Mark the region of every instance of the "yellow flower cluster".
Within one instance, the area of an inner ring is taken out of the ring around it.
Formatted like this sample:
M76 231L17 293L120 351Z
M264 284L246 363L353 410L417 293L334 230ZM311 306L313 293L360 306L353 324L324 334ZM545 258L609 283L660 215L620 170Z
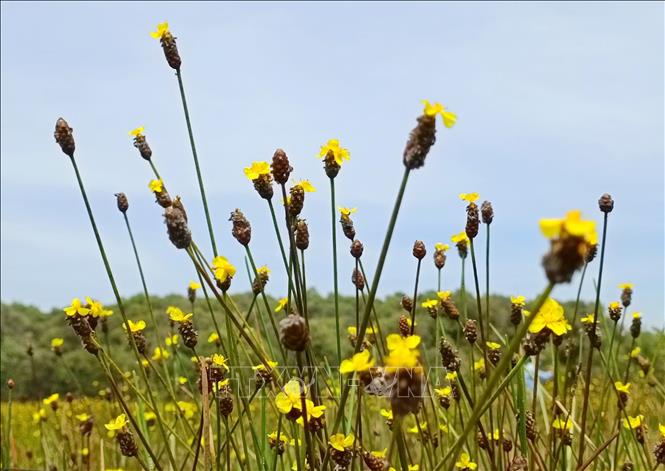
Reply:
M418 348L421 341L420 335L412 335L407 337L403 337L398 334L389 334L386 340L389 353L384 359L387 373L402 368L415 368L418 364L419 353Z
M231 278L235 275L236 271L235 266L230 263L227 258L222 256L218 256L213 259L212 263L214 276L219 281L223 283L229 278Z
M270 166L268 162L262 161L253 161L250 167L245 167L244 172L247 178L253 181L259 178L260 176L270 174Z
M535 317L529 327L529 331L533 333L537 333L546 328L549 328L555 335L560 336L571 330L572 328L565 318L563 307L558 302L551 298L548 298L543 305L540 310L536 313Z
M338 139L330 139L325 145L321 146L318 158L325 158L331 151L335 161L337 165L341 166L344 160L350 160L350 154L348 149L342 148Z
M457 117L455 113L446 110L446 109L442 104L437 102L433 103L433 104L426 100L421 100L424 105L424 109L423 113L427 116L434 117L438 114L441 116L444 124L447 128L452 128L455 124L457 120Z

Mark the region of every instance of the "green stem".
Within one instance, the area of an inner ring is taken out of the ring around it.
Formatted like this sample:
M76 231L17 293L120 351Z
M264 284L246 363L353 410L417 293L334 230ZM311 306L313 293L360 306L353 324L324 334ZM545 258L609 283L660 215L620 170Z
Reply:
M76 161L72 154L70 159L76 175L77 180L97 243L117 304L127 331L130 332L128 320L124 308L104 247L93 215ZM128 335L133 350L141 373L147 389L150 400L155 411L158 427L165 443L168 443L168 438L164 429L158 408L147 377L144 369L140 367L141 363L141 356L138 351L133 335ZM175 469L176 465L172 451L167 446L167 455L172 468Z
M330 178L331 215L332 250L333 252L333 275L334 297L335 324L336 328L337 363L339 366L342 360L341 353L340 323L339 316L338 274L337 255L336 222L335 197L335 189L334 178Z
M406 168L404 172L403 176L393 209L377 264L377 267L368 296L359 330L357 331L358 338L364 338L369 319L375 299L390 244L403 198L411 169ZM344 411L350 388L350 386L347 381L342 390L339 406L331 434L337 433L341 420L344 415ZM361 346L361 342L357 342L353 353L359 353ZM330 455L329 451L325 457L322 468L325 468Z
M417 298L419 281L420 275L421 263L421 259L418 259L414 288L411 317L411 327L410 334L413 335L415 328L415 315L417 307Z
M202 201L212 248L214 256L218 256L218 253L213 230L202 177L201 173L193 134L190 117L186 100L182 77L181 70L177 69L176 73L185 117L187 126L190 143L196 171Z
M584 460L585 442L585 436L587 420L592 365L594 348L590 345L587 361L585 375L585 385L582 412L580 442L577 465L578 469L582 464ZM592 332L596 332L598 317L604 260L607 230L608 217L608 213L604 211L603 228L601 247L598 281L596 291L596 295L594 311L594 320Z

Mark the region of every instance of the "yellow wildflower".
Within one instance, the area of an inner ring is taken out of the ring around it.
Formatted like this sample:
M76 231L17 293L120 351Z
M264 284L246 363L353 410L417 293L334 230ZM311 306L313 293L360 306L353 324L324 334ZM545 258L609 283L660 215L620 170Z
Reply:
M188 382L188 378L183 376L179 376L178 379L178 383L181 385L183 385L187 383Z
M463 231L459 233L452 236L451 237L451 241L456 244L459 243L464 242L468 243L469 241L468 236L467 236L465 231Z
M271 271L266 265L262 266L257 269L257 273L262 276L268 276Z
M213 363L214 364L222 367L228 371L229 369L227 362L227 360L223 355L215 353L216 354L213 354L211 358Z
M153 351L152 360L157 361L168 358L170 355L168 351L160 347L155 347Z
M255 366L251 366L254 371L266 371L267 369L265 364L262 363ZM278 365L278 362L268 360L267 363L268 363L268 367L272 370L274 368Z
M197 409L196 404L192 402L182 401L178 401L177 403L177 407L182 411L185 417L189 419L190 418L194 417L195 414Z
M524 307L526 303L525 297L521 295L517 295L519 296L511 296L511 303L517 306Z
M665 425L659 423L659 431L661 435L661 436L665 438Z
M418 424L417 424L412 427L410 427L407 431L410 433L415 433L413 434L419 433ZM427 422L421 422L420 425L420 429L423 430L423 431L427 429Z
M421 307L428 309L436 307L438 304L438 300L428 299L421 303Z
M567 213L564 219L540 219L540 225L541 231L547 238L551 239L560 237L564 234L583 238L589 244L597 244L597 234L595 228L595 222L591 220L582 220L580 210L574 210Z
M445 291L439 291L437 292L437 296L441 301L445 301L451 298L452 294L453 293L449 290Z
M277 431L274 431L267 435L268 439L269 439L275 442L277 441ZM279 437L279 441L283 443L289 442L288 441L288 437L282 432L281 432Z
M474 371L481 371L485 369L485 365L484 358L480 358L480 359L474 362Z
M321 147L319 154L319 158L325 158L331 151L335 161L337 165L341 166L344 160L350 160L350 154L348 150L341 147L338 139L330 139L326 144Z
M149 189L154 193L160 193L163 191L164 185L162 180L160 179L154 179L149 182Z
M53 393L55 394L52 394L48 397L43 400L43 404L46 405L50 405L55 402L57 402L59 398L59 394L57 393Z
M448 244L444 244L440 242L436 242L438 243L435 243L435 250L444 252L448 250L449 250L450 246Z
M460 192L459 197L461 200L469 202L469 203L477 201L479 197L479 195L476 191L472 193L461 193Z
M253 161L250 167L245 167L244 172L248 179L253 181L257 179L262 175L266 175L270 173L270 166L268 162L262 161Z
M573 426L573 424L570 418L566 418L565 420L561 420L563 419L557 417L553 422L552 425L553 428L559 430L571 430Z
M288 298L286 297L284 297L280 299L279 298L278 303L274 310L275 312L279 312L283 310L286 306L288 302Z
M369 370L374 364L374 360L370 358L370 350L362 350L364 351L354 354L351 359L346 359L341 362L340 369L340 374L345 374L355 372L361 372Z
M618 288L624 290L628 289L632 290L634 286L634 284L632 283L622 283L618 285Z
M145 130L143 126L141 126L134 129L129 132L129 135L136 137L140 136L144 133L144 129Z
M178 322L182 323L187 321L193 317L193 313L189 313L185 314L183 311L178 308L174 308L174 309L170 311L169 316L170 320L174 322Z
M319 418L323 415L326 408L326 405L315 406L311 400L307 399L306 402L307 418L308 422L313 418ZM295 422L301 426L304 426L304 420L302 415ZM300 407L302 407L302 403L300 403Z
M168 346L173 346L177 345L179 340L179 336L178 334L174 334L174 335L165 338L165 345Z
M129 325L130 332L139 332L145 329L146 325L145 321L141 320L134 322L131 320L126 320ZM122 325L123 329L127 329L127 325L123 323Z
M631 383L624 383L617 381L614 384L615 388L617 392L622 392L628 394L629 394L629 389L631 385Z
M357 208L338 207L339 210L341 214L341 218L344 220L348 220L351 214L354 214L357 210Z
M471 460L469 455L465 452L462 452L458 461L454 464L457 468L466 470L466 469L470 470L474 470L477 468L477 464Z
M439 428L442 432L447 433L449 432L449 428L448 428L447 424L440 423L439 426Z
M458 376L456 371L454 371L446 373L446 379L447 379L452 382L457 380L457 376Z
M345 437L343 433L339 433L330 437L329 442L330 446L335 449L339 451L343 451L346 449L350 449L353 445L355 441L355 437L352 433Z
M212 332L208 337L207 341L209 342L207 343L215 343L219 341L220 340L219 336L217 332Z
M443 397L450 395L453 389L449 386L444 386L446 387L438 388L434 388L434 391L438 396Z
M305 192L316 192L316 190L314 186L308 181L310 180L300 180L294 185L299 187Z
M381 451L372 451L370 452L372 456L373 456L380 459L385 459L387 454L387 448L383 448L385 449Z
M153 38L157 39L161 39L163 36L169 32L169 27L168 22L162 22L164 23L159 23L157 26L157 30L154 32L150 33Z
M382 416L388 420L393 420L393 414L392 410L383 409L383 407L380 411L381 416Z
M106 429L110 431L115 431L120 430L127 426L128 421L127 423L126 415L124 414L120 414L114 419L109 422L110 423L105 424Z
M91 417L86 413L83 413L75 415L75 418L80 422L85 422Z
M87 447L80 449L80 454L83 456L88 456L89 454L89 449Z
M198 283L194 281L190 281L188 288L195 291L201 288L201 285Z
M220 256L216 256L212 262L214 275L216 279L223 283L230 277L234 276L236 272L235 266L230 263L226 257Z
M438 114L440 114L442 118L444 125L448 128L452 128L455 124L457 120L457 117L455 113L446 110L446 109L441 103L437 102L432 104L426 100L421 100L424 105L424 114L427 116L434 117Z
M639 427L643 424L644 416L640 414L634 417L630 416L628 416L627 420L625 417L623 420L623 426L628 429L635 429Z
M74 298L72 301L70 306L63 309L67 316L73 316L77 314L81 316L85 316L89 314L90 310L84 306L79 298Z
M621 304L617 301L614 301L610 303L608 307L611 310L616 310L621 308Z
M549 328L554 334L560 336L572 329L566 320L563 307L556 301L552 298L548 298L540 310L536 313L535 317L529 327L529 331L536 334L545 328Z
M57 348L62 347L64 343L64 339L62 338L53 338L51 341L51 347L53 348Z
M391 334L386 338L388 350L392 351L397 350L403 349L407 349L411 350L417 348L421 340L420 336L416 335L411 335L405 338L402 337L398 334Z
M500 344L495 342L488 341L487 340L486 345L490 350L496 350L500 348L501 346Z
M408 467L408 471L419 471L420 469L420 468L419 464L409 464Z
M40 408L38 412L33 413L32 418L33 416L33 422L36 424L42 421L46 421L46 411L42 408Z
M301 383L296 379L292 379L284 385L283 390L278 393L275 398L275 403L279 411L283 414L287 414L294 408L301 409ZM306 394L306 387L304 392Z
M642 313L640 312L635 312L632 314L632 318L635 319L641 319L642 315Z
M595 315L592 313L590 313L586 315L587 316L581 318L580 321L581 323L586 324L592 324L594 323Z
M636 358L640 355L641 351L641 348L639 347L635 347L630 353L630 358Z

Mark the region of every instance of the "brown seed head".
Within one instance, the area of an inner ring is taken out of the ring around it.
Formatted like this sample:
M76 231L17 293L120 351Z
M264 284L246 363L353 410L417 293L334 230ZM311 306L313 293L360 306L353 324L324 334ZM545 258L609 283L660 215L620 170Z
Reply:
M141 134L137 134L133 140L133 145L138 149L141 156L144 160L151 161L152 151L146 139L145 135Z
M7 385L8 389L12 390L14 389L16 385L14 380L11 378L10 377L7 381Z
M600 211L604 213L608 213L612 212L614 205L614 201L610 195L606 193L599 198L598 202Z
M73 158L74 153L75 149L75 142L73 136L73 130L63 118L59 118L56 123L54 135L56 141L60 146L63 152L71 158Z
M162 36L160 41L163 49L166 60L170 67L175 70L179 72L181 65L181 60L176 43L176 39L171 33L167 31Z
M292 351L304 351L310 341L309 330L303 317L294 314L290 314L280 321L280 340L284 347Z
M123 213L127 211L129 206L127 197L124 193L120 192L121 193L116 193L115 195L117 199L117 206L119 211Z
M165 223L167 227L167 232L170 240L178 249L185 249L191 244L192 238L190 229L188 227L186 215L182 210L171 206L172 207L167 207L164 213Z
M273 177L277 183L281 184L285 184L288 180L289 176L293 169L290 165L288 158L285 152L281 149L277 149L273 156L271 168Z
M245 217L243 213L239 209L235 209L231 214L229 220L232 221L232 235L241 245L246 246L250 243L251 237L251 226L249 222Z
M296 247L300 250L305 250L309 247L310 238L308 228L308 226L305 219L297 219L295 226L295 243Z
M423 166L427 155L431 147L436 141L436 134L435 117L431 116L423 115L418 118L418 124L410 133L403 155L403 162L407 169L415 169Z
M491 202L489 201L484 201L481 206L481 210L482 222L485 224L491 224L493 220L494 214L493 208Z
M466 209L467 213L467 221L465 229L467 237L470 239L474 239L477 236L479 228L479 213L478 206L474 202L470 202Z
M350 250L351 255L355 258L358 259L362 256L364 248L362 243L358 240L354 240L351 245Z
M416 240L414 243L412 252L414 257L418 259L418 260L422 260L426 255L427 252L426 249L424 242L420 240Z

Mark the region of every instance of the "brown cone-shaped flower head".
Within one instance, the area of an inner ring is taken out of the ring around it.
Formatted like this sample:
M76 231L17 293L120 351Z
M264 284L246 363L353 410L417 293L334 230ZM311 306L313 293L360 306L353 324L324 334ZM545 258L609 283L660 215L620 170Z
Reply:
M304 219L298 219L295 225L295 243L296 247L300 250L306 250L309 245L309 237L308 225Z
M56 123L54 135L56 141L60 146L63 152L70 157L73 157L75 149L75 142L73 136L73 130L63 118L59 118Z
M310 340L309 331L304 318L298 315L290 314L280 321L280 340L284 347L292 351L304 351L306 348Z
M358 240L354 240L351 245L350 250L351 255L355 258L358 259L362 256L364 249L362 242Z
M598 202L600 211L604 213L608 213L612 212L614 205L614 201L610 195L606 193L599 198Z
M188 227L186 215L181 209L172 206L167 208L164 213L165 223L167 227L167 232L170 240L178 249L186 249L191 243L192 239L191 232Z
M120 192L115 194L117 201L117 206L119 211L123 213L127 211L129 206L127 197L124 193Z
M421 260L425 257L427 252L426 249L424 242L420 240L416 240L414 243L413 250L412 249L413 256L419 260Z
M233 236L241 245L246 246L250 243L251 237L251 226L249 222L245 217L243 213L238 209L237 209L232 212L229 220L232 221L233 226L232 231Z
M415 169L423 166L427 155L431 147L436 141L436 133L435 116L422 115L418 119L418 124L411 132L404 151L403 158L404 165L409 169Z
M481 206L481 210L480 208L482 218L482 222L485 224L491 224L493 220L494 214L493 208L491 202L489 201L484 201Z
M271 167L273 177L276 182L280 184L285 184L288 180L289 176L293 169L290 165L289 160L285 152L281 149L277 149L273 156Z

